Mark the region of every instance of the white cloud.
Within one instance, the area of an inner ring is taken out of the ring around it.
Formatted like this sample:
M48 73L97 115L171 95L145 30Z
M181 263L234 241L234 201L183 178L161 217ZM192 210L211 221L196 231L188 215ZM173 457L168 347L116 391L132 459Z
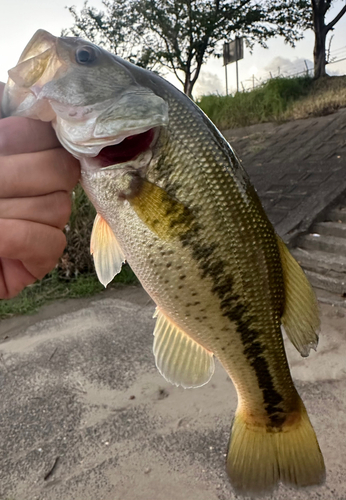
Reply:
M267 73L269 78L271 73L273 77L278 76L292 76L299 73L303 74L306 72L307 68L312 69L313 67L313 63L311 60L302 58L296 58L292 60L288 58L277 56L268 63L264 68L263 73Z
M335 66L331 65L327 65L326 69L327 73L331 76L340 76L345 74L345 69L341 68L341 67L339 68Z
M223 94L225 91L225 84L217 74L213 72L207 71L202 68L200 75L194 87L193 92L194 97L197 98L203 95L217 93Z

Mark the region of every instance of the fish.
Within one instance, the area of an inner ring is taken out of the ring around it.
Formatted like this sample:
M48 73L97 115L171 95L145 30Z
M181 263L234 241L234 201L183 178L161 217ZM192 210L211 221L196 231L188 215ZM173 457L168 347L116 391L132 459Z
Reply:
M293 383L283 343L282 328L303 357L318 343L319 316L316 298L304 273L272 226L239 158L221 134L195 103L159 75L134 65L81 38L54 36L40 29L29 42L15 67L10 70L2 102L3 116L22 116L51 122L61 143L81 164L81 184L97 211L92 232L90 247L99 279L106 286L121 269L123 263L127 261L156 305L153 350L157 369L170 383L187 388L201 387L212 378L216 357L232 380L238 394L238 404L231 428L226 467L232 486L239 495L259 495L272 492L280 482L292 487L303 487L322 484L325 479L325 465L315 433L302 400Z

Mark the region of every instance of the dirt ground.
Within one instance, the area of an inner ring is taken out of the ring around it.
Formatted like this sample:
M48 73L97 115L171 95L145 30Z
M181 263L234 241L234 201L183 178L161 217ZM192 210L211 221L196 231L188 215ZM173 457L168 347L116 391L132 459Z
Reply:
M236 406L236 395L232 384L219 364L210 383L200 389L186 390L172 386L164 380L156 370L152 353L153 303L140 287L120 287L93 298L54 303L33 316L12 318L0 324L0 500L226 500L236 498L225 474L225 459L231 422ZM346 310L321 304L322 326L318 351L305 360L287 342L287 349L294 379L314 425L326 463L328 481L321 487L297 491L280 486L272 498L286 500L346 500Z

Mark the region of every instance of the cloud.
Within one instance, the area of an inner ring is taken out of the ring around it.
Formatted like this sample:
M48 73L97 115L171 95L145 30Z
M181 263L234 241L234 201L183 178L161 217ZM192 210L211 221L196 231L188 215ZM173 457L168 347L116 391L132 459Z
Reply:
M270 60L270 62L260 68L261 60L257 61L256 65L251 66L248 71L249 77L241 82L245 89L249 90L255 87L268 80L279 76L288 77L298 75L305 75L308 66L310 76L313 72L313 62L309 59L299 58L291 59L280 56L278 56Z
M328 75L333 76L341 76L345 74L345 70L342 68L341 67L339 68L332 65L328 65L326 66L326 70L328 74Z
M280 76L293 76L297 74L303 75L306 71L306 64L309 69L309 73L312 77L313 73L314 65L313 60L301 58L296 58L293 60L279 56L271 60L264 68L260 73L260 77L263 81L269 78L271 73L273 77ZM340 63L332 64L326 65L326 70L329 75L341 75L345 74L345 66Z
M272 75L273 77L282 76L292 76L296 74L305 74L307 67L313 70L313 63L311 60L302 58L296 58L293 60L279 56L277 56L268 63L264 68L262 74L268 78Z
M193 97L197 98L203 95L211 94L216 93L225 94L225 84L218 75L212 72L206 70L202 68L200 75L194 87L193 92Z

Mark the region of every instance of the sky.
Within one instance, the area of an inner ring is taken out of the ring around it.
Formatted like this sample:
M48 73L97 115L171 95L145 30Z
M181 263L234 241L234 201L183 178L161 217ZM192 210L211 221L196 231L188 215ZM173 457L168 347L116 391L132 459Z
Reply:
M73 19L66 6L75 5L79 11L82 7L85 0L1 0L0 37L0 81L7 81L7 70L15 66L22 51L29 40L36 30L42 28L50 32L54 35L59 36L62 29L72 27ZM254 47L252 55L246 47L243 60L239 61L239 88L249 88L272 76L293 74L305 70L307 64L309 68L313 67L313 51L314 37L312 31L307 31L303 40L297 43L295 48L291 48L279 38L270 41L268 50L258 46ZM203 67L194 91L194 96L213 93L225 94L225 70L222 59L211 58ZM343 18L336 24L331 45L331 55L337 59L345 58L342 62L327 65L328 74L346 74L346 13ZM228 89L230 94L236 90L236 68L234 63L227 66L228 82ZM327 21L333 18L345 4L345 0L335 0ZM97 8L102 8L101 0L89 0L89 4ZM164 76L181 89L181 85L175 79L173 75Z

